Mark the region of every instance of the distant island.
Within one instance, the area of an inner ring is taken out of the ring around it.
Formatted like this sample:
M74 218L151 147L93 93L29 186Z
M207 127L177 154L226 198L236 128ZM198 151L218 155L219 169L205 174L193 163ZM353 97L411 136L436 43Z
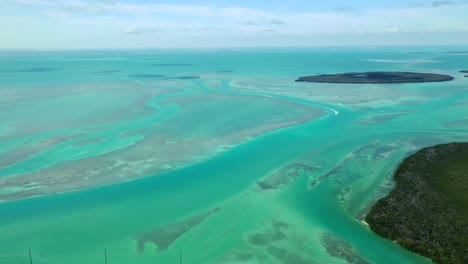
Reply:
M468 73L468 70L460 70L462 71L458 71L461 73Z
M439 74L429 73L400 72L399 72L352 72L348 73L328 74L309 76L299 77L295 82L307 82L330 83L338 83L361 84L369 84L392 83L412 83L435 82L439 82L450 81L454 79L452 76Z
M366 221L374 232L397 243L410 250L430 258L437 263L468 263L468 143L452 143L426 148L407 158L400 164L394 176L396 187L387 197L378 201L367 216Z

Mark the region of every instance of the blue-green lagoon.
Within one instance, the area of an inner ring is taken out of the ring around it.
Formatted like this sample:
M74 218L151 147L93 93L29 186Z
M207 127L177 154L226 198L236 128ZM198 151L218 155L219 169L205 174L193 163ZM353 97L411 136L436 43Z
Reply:
M458 53L445 53L461 47L415 47L367 48L338 48L191 50L0 52L0 263L12 264L29 263L29 249L35 264L59 264L103 263L106 248L109 263L179 263L181 254L185 263L265 263L280 264L325 263L430 263L432 262L374 234L362 220L375 201L393 189L392 172L403 158L421 148L441 143L468 140L468 79L458 72L467 68L468 55ZM298 76L355 71L409 71L447 74L456 78L452 82L408 84L334 84L293 82Z

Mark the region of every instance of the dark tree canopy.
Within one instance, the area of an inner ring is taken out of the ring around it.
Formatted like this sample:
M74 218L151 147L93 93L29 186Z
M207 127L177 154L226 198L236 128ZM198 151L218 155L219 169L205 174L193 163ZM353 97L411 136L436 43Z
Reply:
M437 263L457 264L468 263L468 143L452 143L424 149L405 159L398 168L394 176L396 183L396 188L385 198L376 203L366 218L372 230L378 234L391 240L412 251L433 259Z

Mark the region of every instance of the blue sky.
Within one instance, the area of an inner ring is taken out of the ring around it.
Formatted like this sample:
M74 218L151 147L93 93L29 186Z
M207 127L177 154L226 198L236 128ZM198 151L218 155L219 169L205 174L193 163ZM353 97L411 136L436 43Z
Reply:
M452 1L397 0L392 1L346 0L313 1L307 0L132 0L0 0L0 49L45 49L120 48L199 47L306 46L327 45L427 45L453 44L464 45L468 44L468 0Z

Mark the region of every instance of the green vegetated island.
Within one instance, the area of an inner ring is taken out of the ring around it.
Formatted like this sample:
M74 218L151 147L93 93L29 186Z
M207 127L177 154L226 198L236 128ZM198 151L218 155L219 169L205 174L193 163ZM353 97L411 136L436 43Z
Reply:
M396 188L386 197L378 201L371 210L366 219L372 230L378 234L393 241L410 250L430 258L437 263L457 264L468 263L468 143L451 143L423 149L404 160L399 166L395 173Z
M309 76L299 77L295 82L308 82L331 83L339 83L362 84L398 83L412 83L435 82L439 82L450 81L454 79L452 76L440 74L428 73L402 72L386 72L356 72L332 74L326 74Z
M468 74L468 70L462 70L458 72L462 73L467 73ZM468 77L468 75L466 75L463 77Z

